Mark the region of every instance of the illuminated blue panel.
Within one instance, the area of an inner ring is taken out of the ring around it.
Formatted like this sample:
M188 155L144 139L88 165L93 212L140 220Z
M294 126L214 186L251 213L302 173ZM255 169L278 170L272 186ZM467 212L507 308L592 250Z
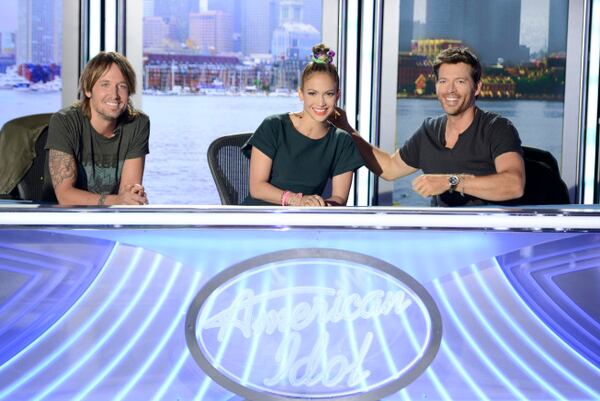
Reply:
M573 400L600 400L600 373L596 346L599 310L598 294L599 238L597 234L458 231L339 229L299 230L225 229L64 230L46 231L31 229L0 231L0 332L28 340L9 348L6 359L0 362L0 400L61 400L69 399L102 400L230 400L236 396L206 376L189 352L185 339L185 317L192 299L219 273L238 263L269 253L306 247L336 249L364 254L384 261L411 275L430 293L440 312L443 323L442 345L428 369L400 392L387 396L384 400ZM385 320L372 320L373 343L381 350L376 357L382 371L395 372L400 367L394 347L383 347L390 335ZM283 279L291 286L299 286L306 280L300 272L314 274L316 283L327 281L326 272L305 270L242 284L255 286L256 292L280 287ZM249 340L248 361L239 360L241 381L249 379L268 359L265 348ZM414 353L419 342L417 328L401 321L396 329L406 340L405 347ZM354 347L359 349L365 327L340 324L339 328L358 337ZM25 318L53 317L43 326L23 324ZM375 280L363 282L366 288L377 288L382 284ZM294 305L300 298L288 297L282 305ZM236 356L224 347L223 357ZM340 281L340 288L353 283Z
M586 235L579 238L566 239L518 251L499 258L499 262L513 285L539 317L549 325L554 331L583 356L596 366L600 365L600 235Z
M78 253L72 253L72 247L68 244L73 241L73 237L60 234L38 231L30 232L5 230L0 233L0 366L37 338L64 314L90 285L105 262L114 245L112 241L89 238L78 238ZM61 250L54 247L55 243L64 243L65 247Z

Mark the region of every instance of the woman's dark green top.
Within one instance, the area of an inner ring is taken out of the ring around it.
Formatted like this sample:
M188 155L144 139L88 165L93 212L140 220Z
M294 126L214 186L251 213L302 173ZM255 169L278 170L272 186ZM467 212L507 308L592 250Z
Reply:
M295 129L288 113L267 117L244 146L242 150L248 158L251 154L251 149L253 145L272 160L271 176L269 182L277 188L307 195L317 194L322 195L329 179L349 171L353 171L362 166L364 162L349 133L335 127L331 126L325 136L319 139L310 139ZM269 205L269 203L249 197L242 204L247 205Z

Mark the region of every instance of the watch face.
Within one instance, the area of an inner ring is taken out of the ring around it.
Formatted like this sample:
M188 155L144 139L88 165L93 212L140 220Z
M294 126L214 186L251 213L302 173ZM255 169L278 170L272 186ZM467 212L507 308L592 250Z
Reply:
M449 184L452 186L454 186L458 185L459 181L459 178L456 176L454 175L449 177Z

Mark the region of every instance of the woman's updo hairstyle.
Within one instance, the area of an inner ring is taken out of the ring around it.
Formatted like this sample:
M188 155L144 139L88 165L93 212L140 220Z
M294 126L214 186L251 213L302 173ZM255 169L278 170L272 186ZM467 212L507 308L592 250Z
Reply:
M302 73L300 88L302 90L306 81L314 72L325 72L333 79L336 85L336 88L339 88L339 77L336 66L333 63L333 57L335 56L335 52L325 45L321 43L312 48L312 58L305 67Z

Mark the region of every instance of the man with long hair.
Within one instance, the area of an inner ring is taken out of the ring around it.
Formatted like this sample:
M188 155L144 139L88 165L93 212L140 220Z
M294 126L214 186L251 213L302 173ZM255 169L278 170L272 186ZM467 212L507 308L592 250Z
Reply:
M143 205L149 202L142 183L145 157L149 152L148 144L150 127L149 118L133 107L130 96L135 93L136 75L131 65L123 55L115 52L101 52L88 62L80 78L80 101L54 114L50 120L48 140L46 146L48 151L49 171L58 202L67 205Z

